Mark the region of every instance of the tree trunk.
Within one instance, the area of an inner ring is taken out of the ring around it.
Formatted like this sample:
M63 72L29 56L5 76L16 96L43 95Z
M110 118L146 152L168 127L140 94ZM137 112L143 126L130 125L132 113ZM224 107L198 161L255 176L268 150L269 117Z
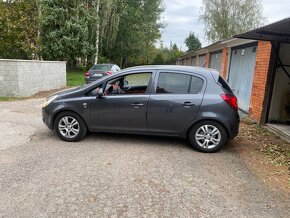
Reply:
M99 40L100 24L100 18L99 14L100 4L100 0L97 1L96 10L98 18L96 32L96 49L95 64L99 63L98 62L99 48Z
M38 0L36 0L36 3L38 11L38 24L39 22L38 26L37 39L38 58L39 60L43 60L42 59L40 52L40 48L39 50L40 46L40 25L42 13L42 6L41 8L42 4L41 6L42 3Z

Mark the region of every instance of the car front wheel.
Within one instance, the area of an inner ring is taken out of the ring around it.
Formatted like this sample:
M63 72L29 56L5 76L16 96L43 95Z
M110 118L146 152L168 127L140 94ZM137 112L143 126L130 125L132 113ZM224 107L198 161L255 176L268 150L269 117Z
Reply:
M55 120L54 124L54 128L58 135L62 140L71 142L80 140L85 136L87 132L87 128L84 122L80 116L75 113L71 112L63 112L59 114L58 114Z
M214 152L218 150L227 142L228 138L227 133L224 127L220 124L214 121L203 121L193 126L191 130L189 131L189 135L188 137L191 144L196 150L209 153Z

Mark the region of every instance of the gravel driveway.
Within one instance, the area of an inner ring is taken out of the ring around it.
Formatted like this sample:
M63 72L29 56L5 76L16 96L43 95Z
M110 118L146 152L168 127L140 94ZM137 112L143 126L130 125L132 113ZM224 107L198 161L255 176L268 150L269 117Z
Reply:
M147 136L136 136L113 134L91 134L81 142L73 143L67 143L59 140L56 135L42 124L40 109L43 98L22 101L8 102L0 102L0 217L152 217L290 217L290 200L283 194L269 190L246 166L243 161L231 147L230 143L221 152L213 154L205 154L194 151L185 141L173 138L167 138Z

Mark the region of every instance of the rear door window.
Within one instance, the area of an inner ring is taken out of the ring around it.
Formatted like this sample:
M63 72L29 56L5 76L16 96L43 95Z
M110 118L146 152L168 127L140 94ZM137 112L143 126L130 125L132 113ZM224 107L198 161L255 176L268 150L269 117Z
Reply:
M196 94L200 92L203 86L203 81L202 79L198 77L185 74L177 73L173 73L161 72L159 75L156 91L156 93L160 94L164 93L177 94L187 94L191 93L192 94Z

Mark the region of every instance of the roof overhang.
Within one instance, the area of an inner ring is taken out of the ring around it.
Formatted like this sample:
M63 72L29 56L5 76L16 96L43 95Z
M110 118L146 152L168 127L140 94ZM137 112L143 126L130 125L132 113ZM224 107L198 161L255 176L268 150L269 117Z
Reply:
M267 41L277 42L284 43L290 43L290 17L271 24L252 30L248 32L244 33L234 36L236 38L249 39Z

